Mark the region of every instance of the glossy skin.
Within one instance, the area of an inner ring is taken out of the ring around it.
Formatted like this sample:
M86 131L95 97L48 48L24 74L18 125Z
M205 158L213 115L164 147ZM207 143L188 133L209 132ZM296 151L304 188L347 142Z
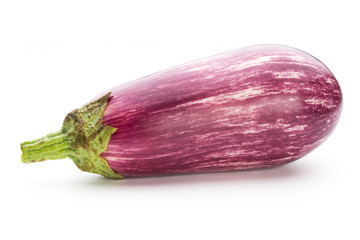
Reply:
M168 69L114 88L103 118L103 123L119 129L112 136L106 151L101 154L108 162L110 167L116 172L126 177L198 172L221 171L260 168L284 164L304 156L325 140L333 130L339 118L342 100L341 90L333 74L318 60L305 52L289 47L277 45L259 45L233 51Z

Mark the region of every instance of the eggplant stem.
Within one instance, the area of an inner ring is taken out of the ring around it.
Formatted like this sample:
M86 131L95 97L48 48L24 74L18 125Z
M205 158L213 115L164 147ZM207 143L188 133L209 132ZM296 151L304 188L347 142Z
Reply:
M110 92L102 97L87 104L71 112L66 116L60 131L49 134L41 138L25 142L21 144L22 156L22 162L26 163L37 162L48 160L68 158L72 159L79 169L83 171L95 173L111 178L118 179L125 178L112 170L104 158L100 154L106 150L112 134L118 129L102 124L103 116L110 94Z
M22 161L25 163L36 162L53 159L60 159L68 157L69 153L73 151L68 140L66 136L62 131L57 131L59 132L49 134L41 138L37 139L33 141L25 142L21 144L21 149L23 153L22 156Z

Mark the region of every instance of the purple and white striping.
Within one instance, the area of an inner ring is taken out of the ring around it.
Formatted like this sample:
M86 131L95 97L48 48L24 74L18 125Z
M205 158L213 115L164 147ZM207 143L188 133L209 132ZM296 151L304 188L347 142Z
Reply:
M260 168L284 164L300 158L311 151L327 138L334 128L339 118L342 100L341 90L335 78L328 68L318 60L305 52L289 47L277 45L259 45L241 49L174 67L111 89L112 93L104 114L103 123L118 129L111 137L106 151L101 154L114 171L126 177L181 173L219 171Z

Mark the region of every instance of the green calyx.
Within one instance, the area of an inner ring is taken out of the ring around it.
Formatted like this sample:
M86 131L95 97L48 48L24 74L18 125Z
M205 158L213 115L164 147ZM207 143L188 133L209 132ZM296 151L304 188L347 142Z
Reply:
M25 163L37 162L47 160L68 158L72 159L80 170L98 174L115 179L125 178L111 169L107 162L100 154L106 150L112 134L118 129L102 124L103 116L110 94L110 92L102 97L85 105L79 109L75 109L66 116L60 131L49 134L33 141L28 141L21 144L22 156L22 161Z

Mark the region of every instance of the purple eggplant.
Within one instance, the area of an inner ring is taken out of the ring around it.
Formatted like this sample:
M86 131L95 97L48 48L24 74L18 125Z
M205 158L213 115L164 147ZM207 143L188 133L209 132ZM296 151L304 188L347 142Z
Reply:
M71 158L81 170L100 174L112 178L135 177L170 174L208 172L263 168L289 163L304 156L322 143L334 129L341 113L342 95L340 87L334 76L326 66L314 57L298 49L280 45L258 45L232 51L178 66L132 81L109 90L93 101L68 114L65 119L61 130L39 139L21 144L23 162L29 163L48 159Z

